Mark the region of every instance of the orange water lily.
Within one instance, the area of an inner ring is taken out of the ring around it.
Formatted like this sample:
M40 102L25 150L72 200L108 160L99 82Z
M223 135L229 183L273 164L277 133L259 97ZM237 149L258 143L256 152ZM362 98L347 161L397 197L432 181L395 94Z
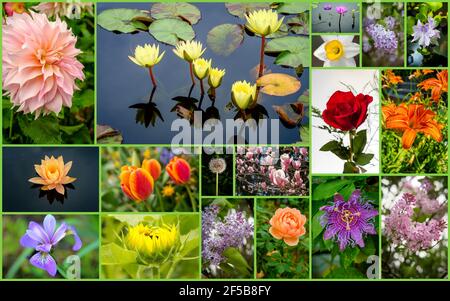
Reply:
M439 102L440 99L442 94L448 92L448 72L447 70L443 70L438 73L437 72L436 78L430 78L423 81L418 84L418 87L426 91L431 90L431 97L433 101L438 102Z
M45 156L40 165L34 165L36 173L40 176L38 177L29 178L29 182L36 184L42 185L40 190L51 190L55 189L59 193L64 195L65 191L64 185L74 182L77 178L70 177L67 175L70 170L72 166L72 160L64 164L63 156L59 156L57 159L52 156L51 157Z
M431 137L438 142L441 142L443 138L441 131L445 127L439 123L434 119L436 115L433 111L426 109L423 105L402 103L398 107L394 104L386 105L382 107L383 120L385 128L388 129L397 130L403 132L402 141L402 147L405 149L409 149L412 145L418 133L422 133Z

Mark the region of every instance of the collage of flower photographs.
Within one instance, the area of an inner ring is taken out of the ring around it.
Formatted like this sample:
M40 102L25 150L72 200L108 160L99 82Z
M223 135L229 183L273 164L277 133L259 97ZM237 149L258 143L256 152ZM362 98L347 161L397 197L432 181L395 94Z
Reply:
M0 275L2 280L168 280L207 281L211 279L278 280L364 280L423 279L448 280L448 170L449 166L448 89L448 2L327 1L249 2L119 2L74 0L55 2L2 2L1 53L2 57L1 166Z

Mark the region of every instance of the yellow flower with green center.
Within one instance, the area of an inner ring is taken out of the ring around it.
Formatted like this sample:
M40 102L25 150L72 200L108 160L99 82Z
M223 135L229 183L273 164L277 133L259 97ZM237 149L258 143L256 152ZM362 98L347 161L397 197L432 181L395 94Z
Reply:
M212 88L216 88L220 86L222 81L222 79L225 74L225 69L214 68L210 68L209 73L208 83Z
M159 45L154 45L146 44L143 46L138 45L135 49L135 53L133 58L133 56L128 56L131 61L140 66L148 68L152 67L161 61L165 53L164 50L160 55Z
M203 58L198 58L193 61L193 68L195 76L200 80L204 79L208 74L209 70L211 67L211 59L209 60L207 60Z
M256 101L256 84L252 85L246 81L237 81L232 85L231 92L232 101L239 109L244 110L253 105Z
M147 257L154 257L169 252L172 248L176 247L179 242L179 231L176 225L166 225L158 227L148 225L140 224L128 228L128 232L125 238L126 246L131 250L135 250L141 255Z
M342 43L338 40L331 40L325 44L325 50L327 58L332 61L339 60L344 54L344 48Z
M202 56L206 49L207 48L203 48L203 46L201 42L193 41L182 41L177 44L175 49L173 49L173 52L179 57L189 62L193 62L196 59Z
M258 10L251 12L245 16L247 21L245 26L251 31L262 36L266 36L275 33L279 29L282 24L284 17L278 20L278 14L271 10Z

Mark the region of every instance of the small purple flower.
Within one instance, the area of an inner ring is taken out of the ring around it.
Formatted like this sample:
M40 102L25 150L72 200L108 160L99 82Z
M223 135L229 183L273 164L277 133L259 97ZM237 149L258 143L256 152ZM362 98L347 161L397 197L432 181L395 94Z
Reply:
M346 6L338 6L337 5L336 10L337 13L342 15L346 13L348 10Z
M174 156L174 154L172 152L165 148L164 147L161 151L160 158L160 162L164 165L166 165Z
M376 49L384 51L390 53L394 52L398 46L398 41L394 31L386 29L385 27L379 24L372 24L365 28L366 31L372 39Z
M323 10L324 10L328 11L332 9L332 5L330 4L324 4L323 6Z
M368 202L363 202L361 199L361 190L354 190L348 201L345 201L341 194L335 194L333 204L328 206L324 206L319 209L326 212L321 216L321 225L326 228L323 238L324 240L335 239L339 242L339 247L342 252L349 245L354 248L355 244L362 248L365 246L363 236L367 234L376 235L376 231L374 225L374 217L378 215L378 210L374 209L373 205Z
M34 221L30 222L27 230L20 240L21 246L27 248L34 248L37 252L30 259L30 263L36 267L45 270L53 277L56 275L57 267L54 259L50 254L53 248L64 238L69 235L73 235L75 240L72 250L77 251L82 247L82 243L74 227L68 225L63 223L56 229L56 219L51 215L46 215L42 226Z
M396 24L396 20L395 18L391 16L387 16L384 20L385 25L388 30L393 30Z
M440 37L440 31L436 29L437 25L433 17L428 16L428 22L423 25L419 19L417 24L413 26L413 30L412 37L413 35L412 43L417 41L420 47L427 47L433 44L437 45Z

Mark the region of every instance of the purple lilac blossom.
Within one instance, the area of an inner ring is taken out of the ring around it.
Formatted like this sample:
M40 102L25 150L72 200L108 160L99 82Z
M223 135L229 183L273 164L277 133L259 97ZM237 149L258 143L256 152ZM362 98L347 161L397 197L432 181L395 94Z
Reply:
M413 37L412 42L418 42L419 47L427 47L433 44L438 45L438 39L440 38L440 34L439 30L435 29L437 25L433 17L429 16L428 18L428 22L423 25L419 19L417 24L413 26L413 31L412 35Z
M346 13L348 10L346 6L338 6L337 5L336 10L337 13L342 15Z
M384 22L386 26L387 29L389 30L393 30L396 24L396 19L394 17L390 16L389 16L385 18L384 17Z
M57 269L56 263L54 259L50 254L53 248L64 238L69 235L73 235L75 240L72 250L77 251L82 247L82 243L74 227L68 225L63 223L56 229L56 219L51 215L46 215L43 222L42 226L34 221L30 222L27 230L20 240L21 246L27 248L34 248L37 252L30 259L31 264L36 267L47 271L49 275L54 276L56 275Z
M344 200L342 195L338 194L335 194L334 199L334 203L331 205L321 207L320 210L325 212L321 217L321 225L326 229L323 236L324 240L335 239L339 242L339 248L342 252L348 246L354 247L357 245L362 248L365 246L364 239L364 235L370 234L372 235L376 235L376 231L374 225L374 219L378 214L378 210L374 209L373 205L369 202L363 202L361 199L361 190L354 190L347 201Z
M392 30L388 30L383 26L379 24L373 24L366 27L366 32L369 34L373 41L375 48L381 50L388 52L392 52L396 50L398 46L398 42L397 38L395 34Z
M422 250L426 250L433 247L433 242L440 240L443 233L447 227L446 221L443 219L437 219L433 218L423 222L419 222L414 220L415 213L414 209L418 207L416 196L409 193L404 193L398 201L394 205L385 219L385 234L394 244L404 246L414 252Z
M226 249L231 247L236 248L242 248L247 240L253 236L254 226L245 216L243 212L230 209L222 221L218 216L219 210L219 206L215 205L211 205L204 208L202 215L202 236L203 244L202 255L204 259L217 266L221 264L224 260L223 253Z

